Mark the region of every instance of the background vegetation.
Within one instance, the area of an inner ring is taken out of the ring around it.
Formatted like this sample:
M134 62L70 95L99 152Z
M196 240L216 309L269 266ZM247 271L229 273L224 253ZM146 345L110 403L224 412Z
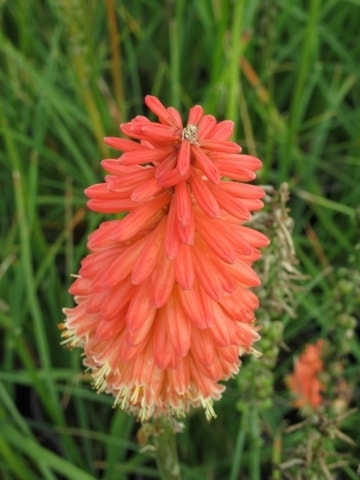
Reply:
M259 156L265 163L257 181L278 191L269 200L267 219L273 242L259 269L264 279L259 322L263 324L263 341L258 344L266 361L246 359L238 379L230 382L223 398L215 407L219 418L208 425L202 412L194 412L185 422L184 432L177 436L184 479L249 479L316 478L355 479L360 456L360 412L348 410L359 405L359 346L360 290L359 268L360 140L359 36L360 8L359 0L193 0L136 0L129 2L118 0L1 0L0 5L0 177L1 187L0 210L0 478L5 480L66 479L146 479L158 476L150 454L139 450L137 435L138 427L131 417L111 409L112 398L94 393L82 368L79 350L70 352L59 345L58 323L62 321L61 307L72 305L67 289L86 250L86 237L102 219L85 208L84 188L103 179L99 159L113 155L101 140L106 135L118 135L118 124L144 112L143 97L149 92L185 112L197 102L209 113L236 121L236 140L250 153ZM283 378L291 372L294 356L319 337L328 340L328 359L323 376L329 386L329 407L339 400L338 382L343 379L349 387L340 395L341 409L309 417L297 427L303 418L291 405ZM278 233L291 230L298 264L288 238ZM289 186L290 202L284 205L285 181Z

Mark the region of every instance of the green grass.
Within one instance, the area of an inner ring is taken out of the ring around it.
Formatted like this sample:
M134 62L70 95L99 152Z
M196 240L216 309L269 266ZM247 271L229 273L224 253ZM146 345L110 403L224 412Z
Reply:
M301 428L294 434L286 433L285 426L298 420L290 405L283 378L290 373L294 356L319 335L329 340L347 383L355 385L347 408L359 406L358 387L360 348L355 325L346 319L360 320L359 240L360 214L360 133L359 42L360 2L353 0L312 0L176 1L136 0L132 2L69 0L1 1L0 6L0 343L0 477L5 480L158 478L151 456L139 449L136 438L137 425L129 416L111 408L112 399L92 391L82 369L80 351L68 351L59 345L58 323L63 319L61 308L72 303L67 289L86 251L86 237L101 221L100 216L86 211L83 189L103 179L99 160L111 155L101 138L118 134L118 124L144 112L143 98L148 92L185 112L197 102L209 113L236 121L236 139L246 151L263 159L259 182L277 188L287 181L291 195L289 205L294 223L292 236L303 279L289 279L289 297L279 285L283 264L271 263L274 272L264 283L264 301L258 321L270 320L274 326L269 338L280 348L270 367L247 359L237 380L231 381L223 399L216 405L217 419L208 425L200 411L186 419L184 432L177 437L184 479L242 479L321 478L301 467L280 471L271 466L291 459L308 432ZM345 455L346 463L334 471L334 478L355 479L360 456L359 412L341 422L341 430L353 440L353 446L336 437L323 448ZM269 254L277 258L286 250L275 242ZM296 319L285 307L291 300ZM254 383L253 371L258 372L259 384Z

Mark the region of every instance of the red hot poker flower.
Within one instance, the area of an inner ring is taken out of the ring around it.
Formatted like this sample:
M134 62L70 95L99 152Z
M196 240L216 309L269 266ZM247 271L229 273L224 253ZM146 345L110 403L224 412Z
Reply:
M318 408L323 402L323 398L321 393L324 389L323 383L319 380L318 376L323 370L323 362L321 357L323 349L323 340L319 339L316 343L307 345L303 353L298 358L295 363L294 372L286 378L287 384L295 399L293 403L296 408L302 409L304 408L314 410Z
M158 123L140 115L121 126L122 132L133 140L122 138L106 138L107 145L124 152L119 158L103 160L102 166L108 173L104 183L91 186L86 191L89 209L104 213L128 212L124 218L104 222L88 239L89 254L82 262L79 274L70 289L77 305L63 310L67 320L62 324L64 343L84 349L84 364L91 370L96 389L114 394L116 405L136 415L143 421L154 415L183 415L192 406L203 405L207 418L215 417L212 401L219 398L225 387L218 383L237 373L240 363L239 356L250 351L253 343L259 339L253 312L258 307L258 299L248 288L259 285L259 280L251 265L260 255L259 248L268 244L267 237L243 224L251 217L250 211L261 209L264 192L260 187L243 183L253 180L262 163L257 158L242 154L240 146L230 140L234 124L230 121L217 122L213 116L204 114L201 106L191 108L185 128L177 110L172 107L166 108L154 96L146 96L145 103L158 118Z

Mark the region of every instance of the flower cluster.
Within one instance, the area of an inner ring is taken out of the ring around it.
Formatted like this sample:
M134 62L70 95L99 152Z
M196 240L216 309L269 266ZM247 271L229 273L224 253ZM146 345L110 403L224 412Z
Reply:
M323 370L323 362L322 358L323 344L323 340L319 339L315 344L308 344L303 352L297 359L294 366L294 372L286 378L287 385L295 398L293 404L296 408L300 409L315 410L322 405L324 400L322 394L325 388L318 376Z
M164 107L156 97L146 96L146 106L159 118L157 123L141 115L120 126L122 131L129 138L106 138L107 145L124 152L119 158L102 160L102 166L108 173L105 182L86 188L89 209L108 214L126 212L125 217L104 222L89 236L88 247L91 252L82 262L79 274L69 290L75 298L76 307L63 309L67 320L62 324L64 344L84 348L84 363L91 371L96 389L114 394L116 405L136 415L143 421L154 415L183 415L190 407L203 405L208 419L214 416L213 400L219 399L224 388L219 382L237 373L241 354L249 352L259 336L255 322L254 311L258 306L258 298L249 288L259 286L259 279L251 266L260 256L260 248L268 244L267 237L243 224L252 217L250 212L261 209L264 192L260 187L243 183L253 180L262 163L255 157L243 154L239 145L229 140L233 131L233 122L227 121L217 122L213 116L204 114L201 106L191 107L185 128L177 109Z

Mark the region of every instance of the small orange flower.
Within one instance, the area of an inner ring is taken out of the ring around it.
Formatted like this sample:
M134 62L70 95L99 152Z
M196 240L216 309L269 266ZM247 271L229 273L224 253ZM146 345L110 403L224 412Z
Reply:
M96 389L114 394L116 405L136 415L143 421L154 415L183 415L192 406L203 405L208 419L214 416L212 401L219 398L225 387L218 383L237 373L240 364L239 355L250 351L252 344L259 339L253 311L258 307L258 299L248 288L259 285L259 280L251 265L260 255L259 248L268 244L267 237L243 224L251 217L250 211L261 209L264 192L260 187L241 183L253 180L262 163L257 158L242 154L240 146L230 140L234 124L230 121L217 122L213 116L204 114L201 106L191 108L185 128L177 110L172 107L166 108L154 96L146 96L146 106L158 117L159 122L152 122L142 115L120 126L124 134L138 141L122 138L105 138L107 145L124 152L119 158L103 160L102 165L109 174L104 183L91 186L86 191L89 209L105 213L128 212L124 218L104 222L88 239L89 254L82 262L79 274L69 291L75 297L76 307L63 309L67 320L62 324L64 343L84 349L84 364L91 370Z
M315 410L324 402L321 393L324 389L323 383L319 380L318 376L323 370L323 362L321 357L324 343L320 338L316 343L307 345L303 353L298 358L295 363L294 372L286 378L286 382L290 390L295 397L293 404L295 407L300 409L305 408Z

